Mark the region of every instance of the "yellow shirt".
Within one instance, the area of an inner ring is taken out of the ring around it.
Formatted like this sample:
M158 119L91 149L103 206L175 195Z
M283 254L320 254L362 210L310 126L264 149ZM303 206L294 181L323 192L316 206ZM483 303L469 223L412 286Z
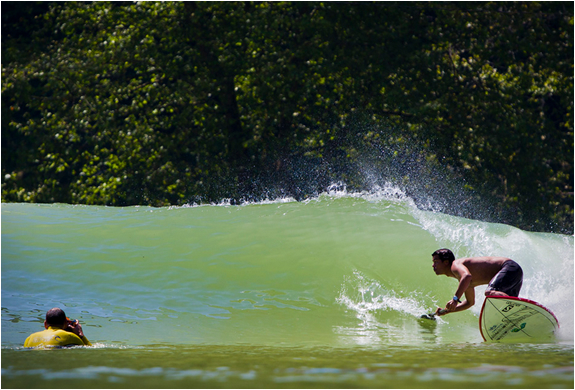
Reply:
M56 327L50 327L43 331L34 333L25 340L24 347L60 347L76 345L92 345L85 336L81 338L75 334Z

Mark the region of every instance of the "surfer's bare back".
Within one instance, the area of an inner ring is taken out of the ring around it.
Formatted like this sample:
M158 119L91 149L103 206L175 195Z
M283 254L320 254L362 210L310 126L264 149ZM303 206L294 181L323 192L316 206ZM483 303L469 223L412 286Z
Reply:
M459 280L459 285L452 299L446 305L445 309L438 308L434 315L443 315L448 313L466 310L475 304L475 286L489 284L484 295L489 296L507 296L518 297L522 285L523 275L521 267L513 260L503 257L472 257L456 259L450 249L439 249L432 254L434 272L438 275L445 275ZM465 301L459 300L465 293Z

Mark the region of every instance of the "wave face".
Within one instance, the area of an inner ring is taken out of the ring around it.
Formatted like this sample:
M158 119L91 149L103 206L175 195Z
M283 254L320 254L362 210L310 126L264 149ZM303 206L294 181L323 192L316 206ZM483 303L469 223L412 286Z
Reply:
M469 311L443 317L433 324L419 320L420 315L445 305L457 287L457 280L433 274L430 253L441 247L451 248L457 257L483 255L511 257L523 267L525 277L521 296L538 302L555 312L561 326L559 341L573 342L573 236L527 232L505 225L481 222L417 209L412 200L391 185L369 193L348 193L341 187L304 202L285 199L234 206L227 204L163 208L137 207L112 208L96 206L21 204L2 204L2 345L6 348L20 347L28 334L40 330L45 312L52 307L62 307L71 318L79 318L89 339L104 346L185 345L323 346L331 347L393 345L419 346L436 343L482 342L477 323L485 287L476 289L477 304Z

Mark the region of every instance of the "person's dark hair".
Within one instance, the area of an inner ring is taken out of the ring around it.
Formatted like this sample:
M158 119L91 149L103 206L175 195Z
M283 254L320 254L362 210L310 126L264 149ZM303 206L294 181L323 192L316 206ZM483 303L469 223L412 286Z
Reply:
M51 308L46 314L46 322L49 326L64 327L64 326L67 322L66 314L65 313L62 309L58 308Z
M448 260L451 264L455 259L455 257L451 250L447 249L443 248L445 249L439 249L435 251L432 255L432 257L437 257L441 260L443 261Z

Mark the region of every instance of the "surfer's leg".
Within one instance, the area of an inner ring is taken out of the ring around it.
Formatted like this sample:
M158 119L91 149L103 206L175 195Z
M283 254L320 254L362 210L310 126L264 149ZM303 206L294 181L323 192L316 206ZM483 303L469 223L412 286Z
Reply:
M500 291L492 290L486 290L485 292L485 296L492 296L505 297L509 297L510 295L506 293Z
M486 296L508 296L517 297L522 286L523 274L521 267L516 262L509 260L503 264L502 268L489 283L485 293Z

